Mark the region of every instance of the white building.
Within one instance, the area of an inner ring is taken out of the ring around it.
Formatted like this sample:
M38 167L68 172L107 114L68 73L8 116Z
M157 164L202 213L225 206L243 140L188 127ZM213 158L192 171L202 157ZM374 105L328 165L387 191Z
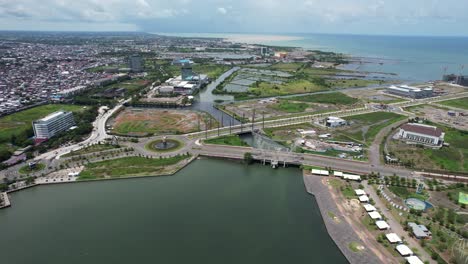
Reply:
M33 127L35 135L35 140L46 140L54 136L59 133L67 130L75 125L74 118L72 112L61 111L57 111L39 120L33 121Z
M419 88L406 85L396 86L392 85L386 89L386 92L389 93L397 95L411 98L416 99L431 97L433 96L433 87Z
M380 229L378 230L385 230L390 228L390 227L386 221L380 220L381 221L377 221L375 222L376 226Z
M405 256L409 256L413 254L412 250L407 246L403 244L399 244L401 245L396 246L396 250L401 254L399 255Z
M343 126L347 124L347 121L341 118L331 116L326 119L326 126L331 127L336 127Z
M400 243L402 242L401 238L395 233L390 233L385 235L387 239L391 244Z
M433 146L439 146L443 144L444 140L445 133L439 128L432 126L414 123L409 123L400 127L399 131L396 135L397 139L405 140L409 142L426 145Z

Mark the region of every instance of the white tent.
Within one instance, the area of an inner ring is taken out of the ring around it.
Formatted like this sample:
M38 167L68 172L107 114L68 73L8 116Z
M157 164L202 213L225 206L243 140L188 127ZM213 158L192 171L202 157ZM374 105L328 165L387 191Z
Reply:
M407 257L406 260L408 264L423 264L425 263L418 258L420 257L414 256L409 256L411 257Z
M389 229L390 227L386 221L380 220L381 221L376 221L376 223L377 227L381 230Z
M343 173L338 171L334 171L334 176L337 177L343 177Z
M396 246L396 250L398 251L400 255L405 256L409 256L413 254L412 250L407 246L403 244L401 244Z
M399 236L395 233L388 233L390 234L386 234L386 237L390 243L398 243L402 242L402 241Z
M371 218L374 219L380 219L382 218L380 214L376 211L372 212L370 212L368 213Z
M311 171L312 174L317 175L325 176L329 176L329 172L327 170L323 170L313 169Z
M367 212L372 212L377 210L373 205L369 204L364 204L363 206Z
M368 202L369 202L369 197L366 195L361 195L363 196L359 196L359 201L363 203Z
M355 189L355 192L357 196L366 195L365 191L361 189Z
M348 174L343 174L343 178L346 179L357 181L360 181L361 179L362 178L358 175Z

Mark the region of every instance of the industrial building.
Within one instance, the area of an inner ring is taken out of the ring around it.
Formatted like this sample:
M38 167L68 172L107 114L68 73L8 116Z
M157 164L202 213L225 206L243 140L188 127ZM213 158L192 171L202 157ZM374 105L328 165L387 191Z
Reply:
M449 74L443 76L443 81L450 82L452 82L459 85L464 86L468 86L468 76L466 75L461 75Z
M134 55L129 56L128 61L131 72L142 72L143 70L143 59L141 56L141 55L136 54Z
M419 144L431 146L439 146L443 145L445 133L439 128L432 126L421 124L413 123L409 123L400 127L399 132L394 136L398 139L407 141L407 142Z
M61 111L57 111L39 120L33 121L33 126L35 137L36 142L44 141L62 132L67 130L75 125L75 121L72 112Z
M392 85L386 89L387 94L388 93L410 98L417 99L432 97L433 95L433 89L432 87L420 88L404 85L396 86Z

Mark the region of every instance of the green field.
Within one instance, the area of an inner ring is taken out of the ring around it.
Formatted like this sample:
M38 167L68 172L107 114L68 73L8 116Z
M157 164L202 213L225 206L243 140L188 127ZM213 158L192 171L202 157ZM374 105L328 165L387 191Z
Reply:
M340 130L339 133L355 141L361 142L369 146L372 142L379 131L393 123L406 119L408 117L390 112L375 112L371 113L353 116L343 118L352 123L350 128L346 128L346 130Z
M221 75L225 72L229 70L231 67L226 65L210 64L194 64L193 67L193 71L197 73L204 74L208 75L209 78L214 79L218 78Z
M297 113L304 112L309 106L308 104L304 103L295 103L290 101L284 100L279 100L281 101L277 104L271 105L270 107L274 109L282 111L288 113Z
M468 97L464 97L464 98L457 99L445 101L440 102L438 103L447 106L463 109L464 109L468 110Z
M107 150L116 149L120 148L121 147L109 144L97 144L75 151L71 152L67 154L63 155L63 157L69 157L87 154L94 153Z
M338 105L351 105L356 103L360 101L359 100L355 98L347 96L348 95L338 92L332 92L334 93L329 93L310 95L291 97L286 100L299 101L315 103L331 104Z
M9 115L0 118L0 142L9 141L12 135L20 133L32 128L32 121L44 117L49 114L59 110L71 111L76 112L82 110L83 106L72 105L56 104L45 105L36 107L19 112Z
M208 144L226 145L233 146L237 146L248 147L249 145L242 140L238 135L231 135L227 136L224 136L205 140L204 142Z
M272 65L269 67L267 67L271 70L283 71L290 72L294 72L302 68L305 65L302 63L278 63L273 65Z
M122 158L87 164L85 168L81 173L78 180L87 180L109 178L129 177L136 176L155 176L165 172L166 166L174 165L185 159L189 158L189 156L176 156L176 157L157 159L138 157L130 157Z

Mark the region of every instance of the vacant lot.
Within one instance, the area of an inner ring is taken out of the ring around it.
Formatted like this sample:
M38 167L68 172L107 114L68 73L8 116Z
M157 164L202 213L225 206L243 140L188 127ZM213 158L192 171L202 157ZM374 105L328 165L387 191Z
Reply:
M417 114L418 117L429 120L436 123L440 123L458 129L464 130L468 130L468 116L461 115L457 110L455 116L448 115L449 109L442 106L432 105L418 105L420 106L415 106L407 108L407 110Z
M76 112L82 110L83 106L72 105L56 104L50 104L36 107L26 110L9 115L0 118L0 142L9 141L12 135L17 134L32 128L32 121L42 118L49 114L59 110L71 111Z
M444 130L445 134L445 142L451 145L448 147L443 147L440 149L433 149L412 145L408 145L403 142L397 140L393 140L389 143L388 148L389 152L394 155L403 163L416 168L433 169L439 169L451 171L468 171L468 164L467 160L468 154L468 132L452 128L438 124L434 124Z
M194 64L193 67L193 71L200 74L204 74L208 75L209 78L215 79L217 78L225 72L229 70L231 67L226 65L210 64Z
M224 136L216 138L206 140L203 142L210 144L224 145L237 146L244 146L248 147L249 145L242 140L238 135L230 135L228 136Z
M164 110L156 109L128 108L123 111L109 123L112 127L114 133L123 135L140 136L147 136L155 134L184 134L199 131L210 125L210 119L212 119L211 125L215 128L216 122L212 117L205 113L195 111L183 110Z

